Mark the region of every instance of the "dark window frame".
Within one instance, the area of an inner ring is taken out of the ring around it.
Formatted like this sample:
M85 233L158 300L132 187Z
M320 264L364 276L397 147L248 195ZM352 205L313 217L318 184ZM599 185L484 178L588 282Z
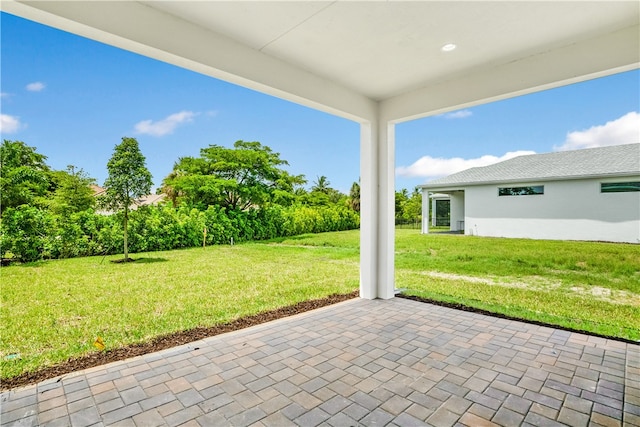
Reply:
M600 184L600 193L613 193L636 192L640 192L640 181L629 181L627 182L609 182Z
M498 197L509 196L516 196L539 195L544 195L544 185L535 185L533 186L529 186L507 187L498 187Z

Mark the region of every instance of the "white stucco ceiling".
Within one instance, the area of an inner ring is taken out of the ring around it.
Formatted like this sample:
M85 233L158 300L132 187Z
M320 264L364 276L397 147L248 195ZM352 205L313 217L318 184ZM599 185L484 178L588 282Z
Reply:
M220 33L252 48L345 86L376 100L387 99L415 89L446 80L459 73L472 73L475 69L504 64L560 47L607 34L638 24L638 2L450 2L199 2L143 2L151 7ZM456 43L457 49L451 52L440 51L446 43Z
M364 118L381 111L390 119L396 121L556 86L639 67L640 61L640 2L634 1L384 1L138 1L83 1L69 2L47 1L2 1L3 10L216 77L351 118ZM442 52L441 46L453 42L458 46L453 52Z

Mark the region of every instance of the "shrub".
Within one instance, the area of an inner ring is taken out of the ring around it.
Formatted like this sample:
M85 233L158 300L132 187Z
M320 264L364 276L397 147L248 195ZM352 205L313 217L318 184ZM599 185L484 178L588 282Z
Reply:
M44 258L50 253L53 226L54 222L53 217L48 211L39 209L28 205L22 205L15 208L9 208L3 213L0 230L2 249L1 247L2 256L9 252L18 260L22 262L33 262Z
M310 207L303 205L285 207L276 205L260 209L238 210L228 210L219 206L210 206L204 211L184 206L176 208L167 205L161 206L142 207L130 212L128 238L130 252L147 252L199 246L203 243L203 232L206 228L206 245L223 244L304 234L354 229L359 227L359 214L348 208L336 205ZM24 205L14 209L8 209L3 215L0 236L0 245L3 255L9 251L19 261L32 261L44 258L62 258L119 253L123 245L122 214L102 215L89 210L66 216L54 215L48 211Z

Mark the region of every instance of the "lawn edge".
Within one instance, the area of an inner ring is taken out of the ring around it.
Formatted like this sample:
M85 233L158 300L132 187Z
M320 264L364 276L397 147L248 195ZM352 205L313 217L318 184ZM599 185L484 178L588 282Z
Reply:
M617 341L640 346L640 341L636 341L622 337L610 336L593 332L572 328L550 323L511 316L459 303L454 303L436 300L429 298L412 295L408 295L400 293L396 297L434 305L440 306L457 310L471 312L493 317L546 327L569 332Z
M0 391L5 391L30 385L74 372L171 348L214 336L247 328L342 302L358 297L359 290L344 294L331 294L324 298L302 301L295 304L239 318L233 321L207 327L198 327L191 329L157 336L148 341L125 346L100 352L94 352L87 355L75 358L71 358L64 362L33 371L23 373L11 378L1 378L0 383Z

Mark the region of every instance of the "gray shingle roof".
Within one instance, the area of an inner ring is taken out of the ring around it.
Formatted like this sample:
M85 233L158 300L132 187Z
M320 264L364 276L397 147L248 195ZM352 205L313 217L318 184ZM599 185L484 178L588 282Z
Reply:
M428 182L422 188L436 188L467 185L478 185L487 183L544 181L562 179L574 179L590 177L604 177L640 175L640 144L629 144L578 150L521 156L488 166L471 168L445 177Z

